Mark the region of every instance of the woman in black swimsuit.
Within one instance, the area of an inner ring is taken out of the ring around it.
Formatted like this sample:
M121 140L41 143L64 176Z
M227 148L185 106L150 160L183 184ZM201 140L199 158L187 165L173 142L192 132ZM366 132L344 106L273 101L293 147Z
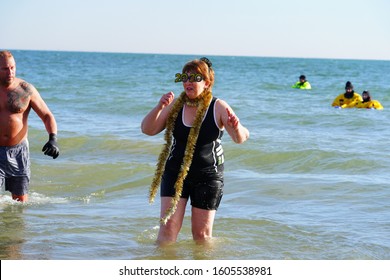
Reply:
M166 143L161 153L150 191L150 201L153 201L158 189L161 184L161 224L157 241L160 245L175 242L182 226L186 207L188 199L191 199L192 213L191 219L193 240L198 241L204 241L211 238L214 218L223 194L223 169L224 157L221 139L225 129L235 143L242 143L249 138L249 132L241 123L231 108L225 101L212 96L212 87L214 83L214 71L211 63L206 57L188 62L176 76L183 84L184 90L178 98L174 99L174 93L170 92L163 95L158 103L144 118L141 126L142 132L148 135L156 135L165 129L165 137Z

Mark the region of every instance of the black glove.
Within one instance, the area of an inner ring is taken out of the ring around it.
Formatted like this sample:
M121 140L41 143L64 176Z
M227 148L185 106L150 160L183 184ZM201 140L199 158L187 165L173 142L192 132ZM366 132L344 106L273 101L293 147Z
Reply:
M57 142L57 138L55 133L50 133L49 136L49 140L44 146L42 149L42 150L46 156L47 155L53 157L53 159L57 158L59 155L59 148Z

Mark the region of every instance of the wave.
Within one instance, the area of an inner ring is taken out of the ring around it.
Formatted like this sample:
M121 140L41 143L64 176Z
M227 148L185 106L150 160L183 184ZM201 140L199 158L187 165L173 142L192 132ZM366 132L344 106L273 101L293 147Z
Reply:
M42 205L53 204L62 204L69 203L68 199L64 197L52 197L45 195L41 193L34 192L30 192L29 194L29 198L27 202L21 203L12 199L11 195L9 195L5 193L1 195L0 196L0 207L3 208L11 206L16 207L20 207L20 209L27 207Z

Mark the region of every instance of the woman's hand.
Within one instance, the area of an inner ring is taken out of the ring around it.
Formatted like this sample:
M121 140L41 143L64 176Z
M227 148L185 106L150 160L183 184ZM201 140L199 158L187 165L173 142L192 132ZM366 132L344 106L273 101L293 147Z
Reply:
M227 108L226 107L226 111L228 115L228 117L227 124L233 128L236 129L238 126L239 122L239 118Z
M168 92L161 97L158 103L144 118L141 124L141 129L144 134L149 135L155 135L159 133L164 129L166 125L166 121L168 117L170 108L168 106L173 103L174 97L174 92Z
M174 99L174 93L172 91L167 93L162 96L159 102L162 106L162 108L163 108L169 105Z

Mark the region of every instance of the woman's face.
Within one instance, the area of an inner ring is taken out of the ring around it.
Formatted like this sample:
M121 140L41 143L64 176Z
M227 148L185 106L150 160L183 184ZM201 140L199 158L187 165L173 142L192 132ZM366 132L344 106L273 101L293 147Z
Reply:
M196 81L193 79L187 79L187 81L183 82L183 87L185 92L188 97L188 98L193 99L197 98L204 90L206 88L208 88L209 84L209 82L202 79L201 81ZM186 73L188 76L189 77L193 77L199 73L188 73L190 72Z

